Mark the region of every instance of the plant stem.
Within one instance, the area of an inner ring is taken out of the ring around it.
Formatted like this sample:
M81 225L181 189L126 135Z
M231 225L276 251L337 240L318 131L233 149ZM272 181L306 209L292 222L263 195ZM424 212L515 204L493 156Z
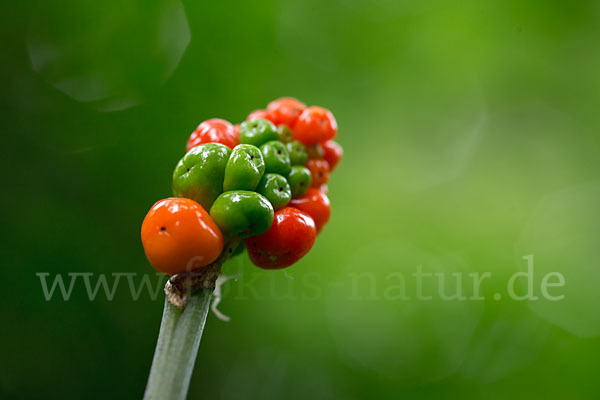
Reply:
M207 316L212 295L212 289L201 289L190 295L187 304L183 310L173 305L165 298L164 310L157 344L147 385L144 395L145 400L155 399L166 400L184 400L186 397L197 353Z
M165 286L165 301L159 335L151 368L143 400L184 400L187 394L190 381L216 281L221 272L221 268L223 264L235 250L241 241L240 237L232 239L224 246L224 250L214 262L198 271L193 271L172 276Z
M222 266L225 262L234 252L240 243L242 238L237 237L228 241L218 258L210 264L198 270L181 273L173 276L168 280L165 286L165 293L170 303L180 308L184 308L186 304L188 296L195 291L202 288L210 288L214 290L216 281L220 274Z

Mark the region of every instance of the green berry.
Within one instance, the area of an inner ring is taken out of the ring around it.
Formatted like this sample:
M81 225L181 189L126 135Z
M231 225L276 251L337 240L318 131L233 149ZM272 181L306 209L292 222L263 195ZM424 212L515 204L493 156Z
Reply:
M266 197L271 203L274 209L277 210L284 207L290 202L292 194L290 186L285 178L278 174L269 173L264 175L256 189L256 191Z
M306 146L306 150L308 155L308 158L312 159L316 159L323 158L325 153L323 148L319 143L315 143L310 145Z
M245 144L240 144L234 148L228 161L225 170L223 186L223 191L240 190L254 190L260 181L265 171L265 164L260 150L256 146Z
M273 140L279 140L277 129L273 123L264 119L254 119L254 120L242 122L240 126L239 138L241 144L250 144L258 147L267 142Z
M258 193L249 191L231 191L221 194L215 201L210 210L210 215L213 220L218 226L225 237L239 236L246 237L258 235L267 231L271 226L274 216L274 211L272 205L265 197Z
M265 173L275 173L286 176L290 171L291 166L290 157L285 145L276 139L275 141L270 141L264 144L260 147L265 163L266 168Z
M292 198L296 198L301 196L307 191L311 184L312 179L310 170L303 166L292 166L291 171L287 177L291 190L292 194Z
M231 153L231 149L224 145L217 143L207 143L193 148L185 154L176 167L173 174L172 188L175 196L189 198L199 203L205 210L209 210L215 200L223 192L223 184L225 169Z
M285 124L280 124L282 125L277 126L277 131L279 136L279 140L282 142L287 143L292 141L293 139L293 133L291 129Z
M291 165L304 165L308 159L308 155L306 149L304 145L298 141L293 141L286 144L287 149L290 157Z

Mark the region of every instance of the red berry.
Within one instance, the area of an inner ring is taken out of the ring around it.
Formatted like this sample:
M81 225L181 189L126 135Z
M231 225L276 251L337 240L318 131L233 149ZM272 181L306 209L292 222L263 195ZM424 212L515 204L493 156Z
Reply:
M260 235L248 238L245 241L249 256L252 262L257 266L264 269L278 269L287 267L295 263L310 251L315 241L316 235L316 229L314 220L306 213L292 207L285 207L275 212L273 224L268 231Z
M282 97L271 102L267 107L267 109L273 117L272 122L277 125L284 124L290 126L294 126L300 115L306 107L306 105L295 98L287 97Z
M256 119L265 119L270 121L273 122L273 118L270 112L269 112L265 110L254 110L256 111L252 111L247 117L246 120L249 121Z
M310 170L311 174L311 187L319 187L322 185L327 183L329 179L330 168L328 162L323 159L309 159L305 166Z
M323 226L328 222L331 212L330 202L326 194L316 188L311 187L304 195L296 199L292 199L289 205L309 214L313 218L318 233L322 230Z
M336 136L338 128L335 118L329 110L316 106L312 106L305 109L300 115L293 128L295 139L301 142L305 145L309 145L327 141L332 139Z
M330 171L333 171L343 156L343 148L336 142L331 140L321 144L324 151L324 158L329 164Z
M232 124L225 120L214 118L216 119L210 119L201 123L191 135L187 143L186 152L192 148L205 143L220 143L233 149L238 144L239 144Z

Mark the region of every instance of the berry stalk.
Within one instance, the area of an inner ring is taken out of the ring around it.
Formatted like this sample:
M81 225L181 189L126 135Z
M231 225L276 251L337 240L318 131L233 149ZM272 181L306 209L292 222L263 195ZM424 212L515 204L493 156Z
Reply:
M175 275L171 277L165 286L165 301L158 339L144 396L144 400L158 399L163 400L182 400L186 398L199 346L215 286L216 280L220 274L222 265L236 249L242 239L237 238L228 243L219 257L213 263L197 272L192 272Z
M189 297L187 306L183 310L172 304L166 298L158 340L146 389L144 395L144 400L156 399L177 400L182 400L186 398L195 361L209 308L212 293L212 289L203 289L194 293Z
M167 282L165 286L165 293L167 298L170 303L180 308L185 308L189 295L198 290L204 288L214 289L216 281L221 272L221 268L224 263L234 252L240 243L242 238L236 237L230 241L225 245L221 254L214 262L205 267L196 271L186 272L172 276Z

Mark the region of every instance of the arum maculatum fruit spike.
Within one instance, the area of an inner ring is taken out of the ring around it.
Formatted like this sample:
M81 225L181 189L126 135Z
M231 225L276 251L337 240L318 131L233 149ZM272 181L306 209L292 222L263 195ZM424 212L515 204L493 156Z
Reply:
M172 189L176 197L159 201L150 211L143 223L142 238L145 252L151 264L161 273L176 274L191 270L210 270L210 277L218 276L222 262L231 256L239 256L247 251L252 262L262 268L270 269L287 267L301 259L311 248L317 235L329 221L331 210L327 191L330 174L338 166L343 155L343 148L334 140L338 131L337 123L332 113L325 108L307 105L294 98L284 97L273 101L264 108L251 112L244 122L235 125L221 119L210 119L199 124L187 141L186 151L173 172ZM246 240L244 245L237 245L242 239Z
M186 142L186 152L176 166L172 178L173 197L159 201L148 212L142 224L141 235L144 250L150 264L160 273L171 275L165 286L166 300L157 347L144 399L185 397L212 294L220 292L216 288L223 264L231 257L239 257L246 252L253 265L265 269L286 268L301 260L312 248L319 233L329 221L331 211L327 190L330 173L338 166L343 154L341 146L333 141L338 131L337 122L329 110L316 106L309 106L292 97L282 97L271 102L264 108L253 111L240 125L216 118L201 122Z

